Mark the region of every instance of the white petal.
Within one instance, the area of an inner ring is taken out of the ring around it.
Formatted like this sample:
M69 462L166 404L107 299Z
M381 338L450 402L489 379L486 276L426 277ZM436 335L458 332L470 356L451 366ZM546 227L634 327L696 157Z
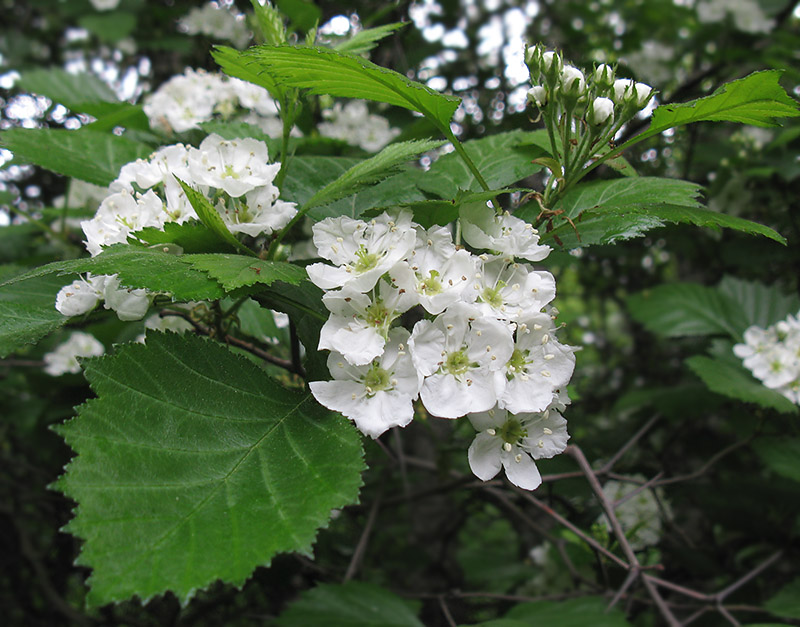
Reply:
M541 476L533 460L528 454L517 447L513 447L511 452L501 450L501 458L503 467L510 482L523 489L530 490L536 489L542 482Z
M483 481L487 481L496 476L501 467L501 459L500 454L502 447L502 440L485 432L476 435L468 450L468 459L470 467L474 475Z

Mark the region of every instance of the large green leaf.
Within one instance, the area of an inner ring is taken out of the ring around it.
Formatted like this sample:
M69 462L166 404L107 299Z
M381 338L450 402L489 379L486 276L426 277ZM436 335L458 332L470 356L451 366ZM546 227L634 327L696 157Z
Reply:
M335 45L334 48L339 52L362 55L376 47L378 41L390 35L395 31L405 26L405 22L396 22L362 30L358 32L353 36Z
M311 396L277 386L259 367L216 343L192 335L150 334L145 345L124 345L115 355L85 362L86 376L98 397L81 406L77 417L57 429L77 454L55 486L79 504L67 530L85 540L79 563L93 568L88 603L98 605L139 596L143 601L171 589L184 605L197 591L218 579L237 585L243 584L257 566L268 565L275 554L290 551L309 552L318 529L327 523L331 510L357 501L363 462L359 436L347 422L317 405Z
M58 292L64 285L71 282L59 277L49 276L39 276L0 285L0 357L4 357L26 345L33 343L64 325L69 319L55 309L55 299ZM4 279L9 277L3 273Z
M441 131L449 133L449 122L459 103L459 98L442 94L401 74L374 64L360 57L337 52L331 49L287 46L260 46L249 49L241 54L256 61L255 65L248 66L251 72L265 71L280 84L291 87L309 89L311 94L326 94L337 97L359 98L386 103L419 112L432 121Z
M798 407L774 390L767 388L742 366L731 361L703 356L694 356L685 361L691 370L700 377L710 390L727 397L756 404L766 408L771 408L783 413L798 413Z
M122 166L139 158L146 158L153 150L148 145L109 133L103 133L82 129L77 130L31 129L14 128L0 133L0 145L14 153L15 157L30 162L57 173L90 182L102 186L107 186L117 177Z
M442 145L442 141L422 140L412 140L388 145L372 157L356 164L333 181L315 193L304 206L305 210L315 206L324 205L353 194L366 187L385 179L390 175L396 172L398 167L426 152Z
M223 297L225 293L218 283L203 272L194 269L187 263L182 262L180 256L141 247L118 244L108 248L96 257L54 262L13 278L0 285L0 290L6 285L17 283L22 280L54 274L61 276L89 272L96 274L118 274L121 286L132 288L144 288L154 292L170 293L177 300L215 300ZM70 282L72 278L63 282L62 286Z
M522 179L542 169L541 165L532 162L535 158L544 154L543 150L534 144L522 142L530 141L530 134L519 131L513 131L466 142L463 147L491 189L498 189L516 183ZM472 172L458 154L453 152L441 157L419 178L418 186L423 190L449 200L454 198L459 190L470 191L483 191Z
M800 309L800 297L795 293L786 292L776 285L769 287L757 282L747 281L728 276L724 278L719 285L720 292L727 296L739 305L745 318L750 325L757 325L764 328L785 319L789 315L796 315Z
M264 88L278 101L282 100L284 93L284 89L276 83L272 76L259 67L255 61L234 48L218 45L211 52L213 58L224 72L228 75L254 84Z
M765 609L776 615L791 618L800 619L800 578L796 578L782 589L765 604Z
M96 109L93 105L100 103L118 103L118 99L112 90L101 80L92 73L71 74L60 68L39 68L24 72L18 82L18 87L27 91L45 96L55 103L59 103L76 112L89 113L93 115Z
M241 287L259 284L269 285L276 281L280 281L295 285L308 278L305 269L292 263L268 261L241 255L223 254L194 254L181 256L181 261L188 263L194 268L207 273L221 284L225 290L230 291Z
M654 135L668 129L690 123L704 121L729 121L760 126L777 126L776 118L799 116L798 103L788 96L777 80L782 73L779 69L754 73L744 78L724 84L709 96L681 104L669 104L660 106L654 111L651 126L645 131L644 136Z
M760 438L752 444L764 464L778 475L800 482L800 438Z
M749 324L746 318L737 304L717 289L690 283L664 284L628 297L627 304L630 312L634 318L652 332L665 337L693 336L704 335L727 334L738 340Z
M279 627L306 627L312 625L324 625L328 627L422 627L422 623L417 619L415 605L374 584L353 581L343 584L323 584L303 593L274 623Z
M629 624L623 611L618 607L607 612L608 599L601 597L588 597L557 601L540 601L516 605L506 614L506 618L517 620L530 625L545 625L555 627L585 627L590 625L594 627L627 627Z

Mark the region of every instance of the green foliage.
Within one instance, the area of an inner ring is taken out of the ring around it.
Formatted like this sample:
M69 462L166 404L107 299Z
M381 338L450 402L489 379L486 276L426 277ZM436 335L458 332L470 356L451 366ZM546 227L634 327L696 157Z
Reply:
M763 438L753 442L753 447L765 466L780 476L800 482L800 438ZM798 605L798 611L800 611L800 605Z
M385 179L391 174L397 172L397 168L402 164L442 145L442 141L422 140L417 140L391 144L369 159L359 162L313 195L303 206L303 210L330 203L355 193L362 189Z
M388 591L373 584L352 581L344 584L323 584L305 592L274 622L277 627L300 627L310 625L324 625L332 627L423 627L416 615L416 609L413 604L400 598Z
M362 30L358 32L350 38L336 44L333 48L339 52L357 55L364 54L375 48L378 42L406 25L404 22L396 22Z
M265 88L275 100L282 101L285 92L283 88L277 84L270 74L259 70L255 62L234 48L218 45L212 50L211 55L225 74L254 84Z
M0 284L0 357L5 357L24 346L35 342L64 325L69 319L55 309L55 296L67 281L57 276L35 276L26 279ZM11 278L11 272L20 270L7 266L1 266L0 278L7 280Z
M59 103L76 112L95 114L97 103L114 103L118 101L114 93L104 82L94 75L89 73L71 74L60 68L53 68L45 69L41 68L25 72L18 81L18 86L31 92L45 96L55 103Z
M231 291L241 287L258 284L269 285L276 281L296 285L307 278L305 270L297 265L284 262L277 262L254 259L248 256L224 254L196 254L183 256L181 260L196 269L207 273L211 277L219 282L226 291Z
M117 177L122 166L139 158L146 158L152 151L151 147L143 143L109 133L94 132L86 129L71 131L66 130L13 128L0 133L0 145L13 152L16 158L33 163L51 171L106 187Z
M463 148L481 173L490 188L497 189L516 183L524 178L541 170L543 166L533 163L533 159L544 153L540 148L530 143L529 133L518 131L496 134L485 138L464 142ZM420 177L418 185L422 190L449 200L455 198L459 190L470 191L482 191L475 176L458 154L452 152L442 156L433 163L429 170Z
M460 99L437 92L398 73L376 65L360 57L343 54L329 49L282 46L261 46L247 50L242 56L257 62L249 67L263 70L281 84L292 87L308 89L311 94L325 94L337 97L361 98L402 107L421 113L435 124L440 130L449 129L449 122L459 103Z
M174 222L168 222L163 225L163 230L155 227L148 227L132 233L128 240L133 244L142 242L153 246L159 250L158 244L173 244L178 246L186 253L216 252L231 251L231 245L223 241L212 231L202 223L194 220L190 220L181 224Z
M556 627L584 627L589 624L595 627L625 627L629 624L625 618L624 612L618 607L606 612L608 600L602 597L585 597L560 601L540 601L516 605L506 615L506 619L516 621L521 625L541 624ZM502 624L498 621L480 624L483 625Z
M769 287L756 281L746 281L727 275L719 284L719 291L737 304L749 325L756 325L764 328L785 319L789 315L796 315L800 309L800 297L795 293L787 293L777 285Z
M85 540L79 562L93 568L89 603L99 605L136 596L146 600L170 590L185 604L197 591L218 579L241 586L256 566L267 565L277 553L291 551L309 552L318 528L326 524L331 510L356 501L362 466L360 441L352 427L323 409L308 396L276 385L255 365L229 352L224 346L199 338L156 333L149 336L146 345L123 346L115 355L85 362L86 375L98 397L82 406L76 418L57 429L77 454L55 487L81 504L67 529Z
M800 578L797 578L783 588L765 604L765 609L776 615L788 618L800 619Z

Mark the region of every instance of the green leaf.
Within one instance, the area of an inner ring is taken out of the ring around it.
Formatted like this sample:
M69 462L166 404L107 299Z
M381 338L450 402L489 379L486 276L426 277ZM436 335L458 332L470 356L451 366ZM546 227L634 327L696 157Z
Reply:
M765 604L765 609L776 615L791 618L800 619L800 578L796 578L792 582L785 586L773 597Z
M262 46L251 48L241 54L256 61L257 65L251 71L264 70L283 86L309 89L311 94L326 94L337 97L361 98L402 107L421 113L432 121L443 132L449 132L449 122L459 103L459 98L442 94L401 74L374 64L360 57L344 54L328 49L308 47L278 46Z
M344 584L323 584L303 593L274 623L277 627L305 627L311 625L324 625L328 627L419 627L423 625L416 616L417 610L415 605L374 584L352 581Z
M153 149L148 145L109 133L101 133L83 129L76 130L32 129L15 128L0 133L0 145L14 153L16 158L20 158L57 173L90 182L102 186L107 186L117 177L122 166L137 159L149 157Z
M369 51L376 47L378 41L390 35L395 31L405 26L407 23L397 22L366 29L360 31L350 38L335 45L333 48L339 52L361 55Z
M113 13L103 14L94 14L82 16L79 20L80 26L91 32L102 41L108 43L115 43L130 35L136 29L137 18L135 14L119 11L114 11Z
M170 589L184 605L200 589L219 579L240 587L258 565L267 566L275 554L289 551L310 552L317 530L328 522L331 510L357 501L363 462L359 436L347 422L317 405L311 396L280 387L248 360L235 355L222 345L191 335L153 333L144 344L125 344L115 355L84 362L86 376L98 397L81 406L77 417L56 429L77 454L55 486L80 505L66 529L85 540L78 564L93 567L88 603L100 605L137 596L145 601Z
M308 278L305 269L292 263L260 260L248 256L225 254L195 254L181 256L181 261L190 264L193 268L207 273L221 284L225 290L230 291L242 287L257 284L269 285L276 281L296 285Z
M738 305L717 289L690 283L664 284L628 297L627 306L634 319L643 324L650 331L663 337L698 336L705 335L726 334L738 340L749 324Z
M132 288L144 288L154 292L170 293L175 300L214 300L224 297L225 293L218 283L205 273L191 268L188 264L181 261L180 256L140 247L119 244L107 248L99 256L50 263L8 280L0 286L11 285L27 279L46 276L54 273L60 276L89 272L96 274L118 274L121 286ZM72 280L63 281L62 286Z
M655 109L650 127L638 139L659 133L667 129L690 123L704 121L729 121L765 127L777 126L776 118L799 116L798 103L788 96L777 80L783 72L779 70L769 70L754 73L744 78L724 84L709 96L685 103L662 105Z
M796 315L800 308L800 297L795 293L786 293L777 285L769 287L757 282L751 282L728 276L723 279L719 286L719 291L738 304L742 311L744 317L750 325L757 325L764 328L785 319L789 315Z
M39 276L0 285L0 357L4 357L28 344L34 343L43 337L56 330L70 320L55 309L55 301L58 291L69 282L60 277L48 276ZM3 278L7 279L11 278L4 271Z
M627 627L629 624L623 611L617 606L607 613L608 599L601 597L587 597L557 601L540 601L516 605L506 614L506 618L523 621L530 625L545 625L555 627L585 627L589 624L593 627Z
M765 465L778 475L800 482L800 438L760 438L753 443L753 447ZM800 603L797 608L800 610Z
M322 17L322 12L314 3L306 0L276 0L276 4L280 11L289 18L292 24L301 32L305 32L315 27Z
M532 161L544 152L536 145L523 143L531 135L520 131L511 131L464 143L463 147L482 175L490 188L497 189L516 183L522 179L541 170L542 166ZM474 175L457 153L453 152L442 156L433 163L428 171L419 178L418 186L423 190L448 200L454 198L459 190L472 191L483 191Z
M206 197L206 196L193 188L188 184L176 177L176 179L179 183L200 220L207 228L218 236L220 240L245 253L251 256L258 256L254 252L242 244L228 228L219 213Z
M798 407L774 390L768 389L759 381L754 378L743 366L718 358L711 358L704 356L695 356L686 360L687 364L696 375L700 377L710 390L727 397L756 404L766 408L771 408L783 413L798 413Z
M73 111L94 114L92 105L99 103L118 103L118 99L112 90L101 80L92 73L71 74L60 68L40 68L24 72L16 85L26 91L45 96L54 102L62 104Z
M411 160L428 151L440 146L445 142L429 140L415 140L411 141L391 144L372 157L356 164L336 179L315 193L302 208L306 209L327 204L353 194L366 187L385 179L391 174L396 172L399 166Z
M195 220L190 220L181 224L174 222L168 222L163 225L163 230L155 227L148 227L130 234L129 240L132 244L143 242L154 246L158 244L174 244L180 246L184 253L219 252L226 252L231 250L230 244L221 241L217 235L202 223Z
M225 74L260 86L266 89L275 100L282 101L285 92L283 88L276 83L272 76L259 67L255 61L234 48L218 45L210 53Z

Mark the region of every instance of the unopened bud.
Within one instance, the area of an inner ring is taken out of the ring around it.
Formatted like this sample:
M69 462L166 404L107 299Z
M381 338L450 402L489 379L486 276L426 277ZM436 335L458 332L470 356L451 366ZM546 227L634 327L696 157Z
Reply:
M611 87L614 83L615 75L614 69L610 66L606 64L600 64L595 70L593 77L596 84L602 88L606 89Z
M528 102L536 104L539 108L543 108L548 103L548 95L546 87L539 85L537 85L528 90L527 96Z
M561 75L561 83L563 92L568 95L575 96L581 96L585 91L586 85L583 73L578 69L573 66L568 65L563 68Z
M599 126L607 123L613 122L614 103L611 99L604 97L598 97L593 101L590 123Z

